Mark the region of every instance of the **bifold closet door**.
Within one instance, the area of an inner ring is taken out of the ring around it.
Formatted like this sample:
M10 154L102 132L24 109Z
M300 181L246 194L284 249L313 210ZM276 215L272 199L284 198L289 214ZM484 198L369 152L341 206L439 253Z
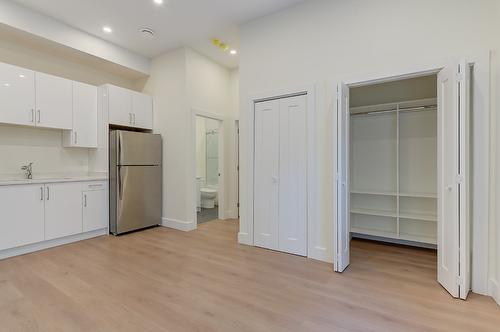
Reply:
M273 101L260 102L255 104L255 140L254 183L254 245L270 249L278 250L279 210L279 186L278 182L279 176L279 165L280 139L279 135L280 119L279 100L271 100Z
M470 289L470 233L468 203L469 199L468 178L469 136L468 128L469 124L469 71L468 64L464 62L458 66L445 67L438 75L438 228L437 232L438 258L438 282L453 296L465 299Z
M305 256L307 251L307 134L306 95L255 103L255 153L254 176L254 244L257 246Z
M305 256L307 252L306 244L307 228L307 166L306 95L280 99L280 120L279 131L280 135L279 154L279 250L282 251Z

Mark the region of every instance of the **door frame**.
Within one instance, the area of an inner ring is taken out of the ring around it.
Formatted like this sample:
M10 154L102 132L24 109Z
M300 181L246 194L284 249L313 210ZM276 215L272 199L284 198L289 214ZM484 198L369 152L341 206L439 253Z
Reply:
M240 214L241 218L245 218L246 222L240 223L240 229L238 235L238 242L244 244L254 246L254 177L255 147L255 103L269 100L280 99L301 95L307 95L306 107L307 125L307 180L307 246L307 257L319 258L315 253L314 242L311 237L315 232L315 222L316 202L315 198L316 188L316 146L315 142L316 114L316 89L314 85L307 85L298 87L288 88L273 91L258 93L251 96L247 99L249 108L248 121L245 121L245 126L239 129L247 134L240 135L240 145L245 144L248 152L245 156L249 162L244 165L240 165L240 181L245 181L245 185L246 191L240 191ZM321 249L321 259L324 255Z
M490 101L490 51L484 51L479 53L464 56L468 61L469 67L472 67L471 98L470 112L472 125L471 129L470 146L473 163L470 173L470 198L474 197L474 202L471 198L470 218L471 262L471 290L476 293L489 295L489 237L490 207L489 198L492 190L489 185L490 159L490 116L491 112ZM435 74L451 63L460 63L460 57L452 57L445 59L432 61L427 64L385 73L338 77L332 80L335 88L342 82L350 88L410 78ZM337 184L334 180L332 188L334 195L333 199L335 212L337 208ZM333 157L337 160L337 135L333 135ZM333 249L337 245L336 233L332 232ZM333 127L337 129L337 117L333 116ZM332 175L337 173L337 162L333 162L334 167ZM337 222L337 213L333 213L333 219L334 227ZM338 111L335 105L334 112Z
M204 111L200 109L193 108L191 109L192 117L192 154L194 162L192 167L191 174L193 193L192 202L194 203L191 210L194 214L193 220L195 221L193 229L196 229L198 225L197 220L197 213L196 208L197 202L196 165L197 167L196 144L196 118L200 117L217 121L219 122L219 136L218 140L219 160L219 168L218 197L218 220L225 220L225 210L226 206L225 197L225 189L224 156L224 131L225 117L216 113Z

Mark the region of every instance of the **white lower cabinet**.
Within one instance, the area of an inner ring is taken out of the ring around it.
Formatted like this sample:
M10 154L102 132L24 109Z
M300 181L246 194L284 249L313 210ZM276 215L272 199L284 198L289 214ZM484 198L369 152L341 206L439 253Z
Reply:
M77 234L82 232L82 212L81 187L81 183L57 183L55 184L47 184L45 187L46 196L45 197L45 240L49 240L66 236Z
M94 191L84 191L82 195L83 195L83 232L86 232L106 228L108 224L108 212L107 214L108 198L107 191L103 190L96 190Z
M88 182L68 182L37 184L25 184L0 186L0 259L50 247L56 245L72 242L95 236L107 234L108 222L108 196L107 181L92 181Z
M15 186L6 186L0 187L0 211L1 215L0 222L0 250L25 245L32 243L39 242L44 240L44 185L17 185Z

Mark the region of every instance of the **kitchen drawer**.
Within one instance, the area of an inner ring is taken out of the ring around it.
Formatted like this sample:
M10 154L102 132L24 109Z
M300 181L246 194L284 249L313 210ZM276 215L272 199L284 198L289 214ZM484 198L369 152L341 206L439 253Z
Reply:
M108 181L93 181L91 182L86 182L82 184L82 191L88 191L103 190L107 190L108 186Z

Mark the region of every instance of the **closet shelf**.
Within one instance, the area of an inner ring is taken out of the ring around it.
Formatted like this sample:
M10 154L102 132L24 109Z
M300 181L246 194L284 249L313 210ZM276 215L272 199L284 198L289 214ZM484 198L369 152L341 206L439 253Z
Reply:
M433 193L423 193L403 192L398 193L396 192L384 191L356 190L351 190L350 193L353 194L373 195L386 196L396 196L414 198L437 198L437 194Z
M414 220L415 221L419 221L417 220L424 221L437 222L437 216L435 215L430 214L414 213L400 212L399 216L401 220L402 219L408 220L410 221Z
M373 229L358 227L351 227L351 233L353 233L371 236L381 237L389 239L394 239L415 242L436 245L437 243L437 238L432 236L428 236L415 234L402 234L398 236L396 232L392 232Z
M396 232L392 232L379 230L365 228L355 227L351 227L351 233L355 233L367 235L374 236L389 238L393 238L397 237L397 233Z
M358 194L371 195L390 196L397 196L397 193L395 192L374 191L355 190L351 190L350 193L353 194Z
M409 241L417 242L422 243L426 243L436 245L437 243L437 238L435 237L419 235L407 234L401 234L399 237L399 239Z
M351 208L350 212L352 213L359 214L367 215L376 216L388 217L397 218L397 215L395 211L388 211L369 209Z
M414 193L404 192L400 192L399 195L401 197L420 198L437 198L437 194L433 193Z

